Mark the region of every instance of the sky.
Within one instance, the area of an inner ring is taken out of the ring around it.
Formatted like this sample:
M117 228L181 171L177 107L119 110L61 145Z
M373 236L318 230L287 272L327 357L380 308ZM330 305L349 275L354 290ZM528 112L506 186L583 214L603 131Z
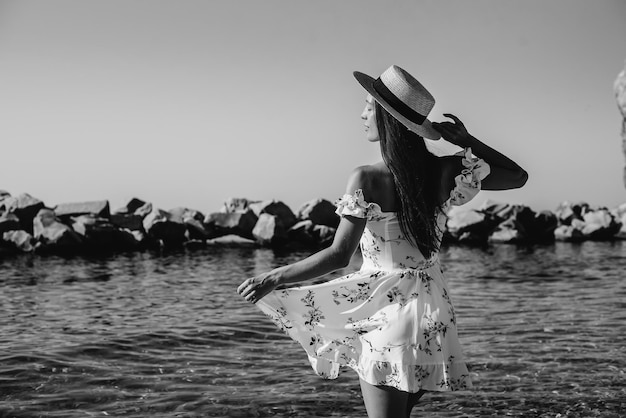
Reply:
M487 200L527 205L536 210L553 210L564 200L612 208L626 201L621 138L621 121L612 86L626 59L626 1L622 0L434 0L394 1L350 0L243 0L239 1L89 0L0 0L0 140L2 144L0 187L14 195L28 193L52 207L60 203L108 199L113 210L135 196L165 210L181 206L211 213L230 197L281 200L295 210L308 199L323 198L333 201L344 193L349 173L356 167L381 160L378 145L367 142L361 116L366 94L351 75L355 69L376 77L393 63L409 71L433 93L437 101L429 119L441 122L443 113L457 114L474 136L517 161L530 175L524 188L501 192L481 192L468 207L478 207ZM433 145L441 152L455 152L440 142Z

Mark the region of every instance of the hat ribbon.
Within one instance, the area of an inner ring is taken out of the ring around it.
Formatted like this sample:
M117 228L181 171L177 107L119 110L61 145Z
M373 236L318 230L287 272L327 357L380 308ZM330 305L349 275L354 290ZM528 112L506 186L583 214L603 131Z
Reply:
M377 78L373 83L374 90L398 112L412 122L421 125L426 120L426 116L419 113L412 109L391 92L380 78Z

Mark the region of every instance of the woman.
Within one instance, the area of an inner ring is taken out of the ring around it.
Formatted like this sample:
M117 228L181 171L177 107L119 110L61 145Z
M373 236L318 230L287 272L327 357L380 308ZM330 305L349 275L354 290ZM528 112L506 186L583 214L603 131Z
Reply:
M409 417L413 407L426 391L446 391L469 388L471 383L458 340L455 314L437 256L448 207L465 203L474 197L480 189L499 190L521 187L527 180L527 173L513 161L471 136L457 117L446 114L453 122L431 123L427 118L435 102L431 94L407 72L396 66L391 66L377 80L358 72L353 74L367 92L366 105L361 117L365 123L367 140L380 143L382 162L356 168L349 179L345 195L335 203L341 220L331 246L305 259L246 280L239 286L238 291L246 300L254 303L306 350L313 368L321 377L337 378L340 365L348 365L359 375L364 402L369 417ZM347 266L359 243L364 263L359 271L337 279L316 285L273 290L280 285L305 281ZM466 149L458 155L438 158L428 151L423 138L438 139L442 136L448 141Z

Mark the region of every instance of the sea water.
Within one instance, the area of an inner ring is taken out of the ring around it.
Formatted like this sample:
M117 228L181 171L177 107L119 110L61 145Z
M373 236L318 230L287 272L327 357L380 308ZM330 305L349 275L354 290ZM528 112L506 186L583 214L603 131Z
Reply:
M239 283L248 277L307 256L307 252L249 248L209 247L171 252L144 252L95 257L17 256L0 260L0 417L365 417L356 373L346 369L335 381L322 380L312 372L302 349L274 327L258 309L242 300L235 292ZM529 247L503 245L481 248L446 246L440 254L457 313L461 340L475 388L471 391L427 394L413 411L413 417L626 417L626 241L607 242L561 243ZM358 254L349 267L328 276L337 277L359 268Z

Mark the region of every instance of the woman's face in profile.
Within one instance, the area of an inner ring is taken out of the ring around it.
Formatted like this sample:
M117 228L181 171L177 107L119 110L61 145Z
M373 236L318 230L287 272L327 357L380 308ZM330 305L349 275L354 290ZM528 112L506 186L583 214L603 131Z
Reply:
M365 129L366 133L366 139L371 142L379 141L379 136L376 117L375 104L373 97L369 93L366 98L366 104L364 109L361 115L361 119L364 120Z

